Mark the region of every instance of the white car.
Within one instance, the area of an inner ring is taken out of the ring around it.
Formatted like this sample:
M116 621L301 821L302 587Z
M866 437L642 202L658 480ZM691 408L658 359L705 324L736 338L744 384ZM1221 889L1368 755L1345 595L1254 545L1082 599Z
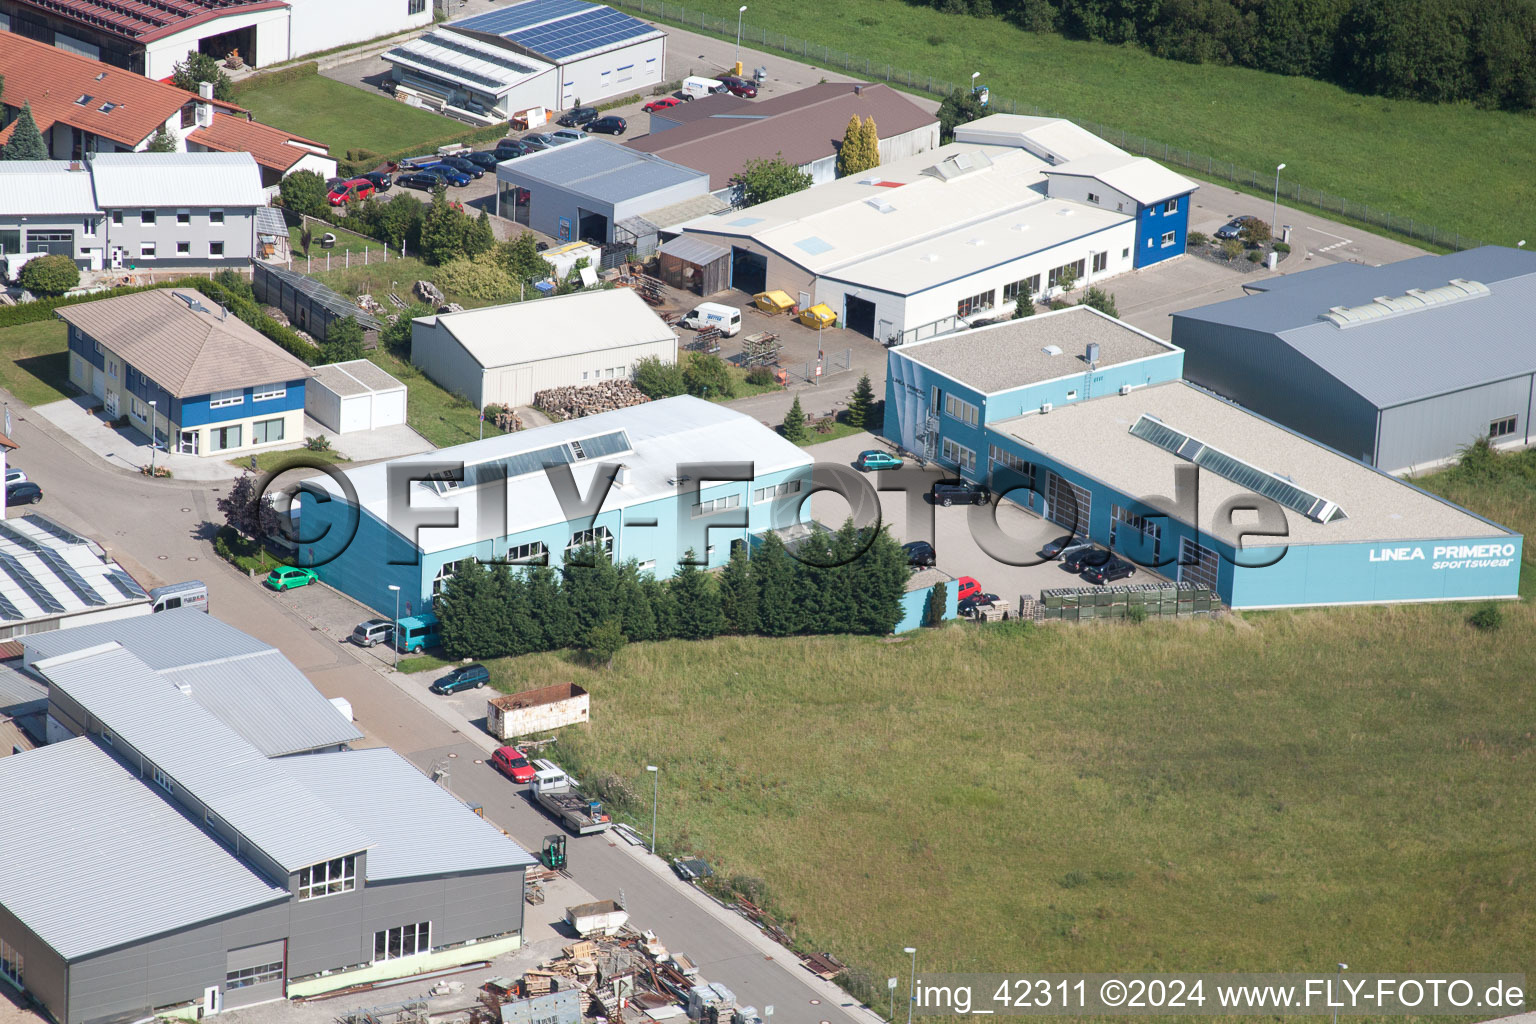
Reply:
M589 136L585 133L576 129L562 129L551 133L548 137L551 143L557 146L569 143L585 141Z
M28 479L24 471L18 468L10 468L6 470L4 482L6 486L16 483L26 482Z

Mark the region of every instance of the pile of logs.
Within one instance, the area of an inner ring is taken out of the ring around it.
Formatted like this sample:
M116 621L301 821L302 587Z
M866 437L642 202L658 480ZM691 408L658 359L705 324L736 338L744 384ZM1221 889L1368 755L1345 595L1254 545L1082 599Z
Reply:
M589 385L557 387L537 392L534 397L534 405L543 412L559 419L572 419L642 404L650 400L629 380L621 378Z

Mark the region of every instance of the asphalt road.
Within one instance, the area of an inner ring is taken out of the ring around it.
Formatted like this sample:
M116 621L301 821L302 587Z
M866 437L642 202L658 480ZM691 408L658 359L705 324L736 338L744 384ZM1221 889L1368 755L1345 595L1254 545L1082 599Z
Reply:
M369 745L389 745L425 770L450 750L460 756L452 760L451 787L459 797L482 803L488 817L532 851L556 827L508 781L481 762L489 740L468 724L427 712L405 676L400 685L298 613L213 554L210 525L225 485L150 479L109 465L87 452L8 394L0 393L10 404L17 450L9 460L41 485L47 497L34 509L95 539L146 587L197 577L208 584L213 614L285 652L325 696L349 699ZM571 869L576 881L599 898L625 896L635 926L653 929L669 948L686 952L700 964L705 977L728 985L744 1005L775 1006L774 1024L869 1024L874 1019L838 991L807 973L789 951L773 945L743 920L712 905L705 896L675 880L662 864L614 838L584 837L570 842Z

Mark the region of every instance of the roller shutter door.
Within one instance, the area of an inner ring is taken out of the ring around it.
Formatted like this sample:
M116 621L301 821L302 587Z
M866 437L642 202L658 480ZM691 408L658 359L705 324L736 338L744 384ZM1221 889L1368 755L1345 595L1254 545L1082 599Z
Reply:
M1086 536L1089 530L1091 507L1091 493L1054 473L1050 473L1047 484L1047 517L1052 521L1080 535Z
M285 983L286 939L230 951L227 955L227 972L224 987L223 1007L227 1009L280 999L285 996Z

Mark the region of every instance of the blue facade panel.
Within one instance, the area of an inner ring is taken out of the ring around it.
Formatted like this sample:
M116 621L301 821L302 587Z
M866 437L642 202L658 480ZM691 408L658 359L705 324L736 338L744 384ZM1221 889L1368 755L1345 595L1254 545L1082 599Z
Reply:
M1244 552L1244 562L1279 560L1262 568L1235 568L1231 604L1235 607L1287 606L1517 597L1523 538L1514 534L1506 538L1305 546Z
M1187 239L1189 210L1192 196L1185 194L1162 202L1138 207L1137 230L1134 264L1136 268L1149 266L1184 253ZM1171 232L1172 241L1164 241Z
M990 423L1010 419L1038 409L1046 402L1060 408L1071 402L1117 392L1123 386L1142 386L1180 379L1183 371L1183 351L1171 351L1165 354L1102 368L1090 373L1085 371L1058 379L991 395L987 401L985 422ZM1063 354L1062 359L1073 358Z
M67 330L69 349L96 368L104 369L104 352L99 351L95 341L82 333L73 325L69 325Z
M285 393L281 397L259 401L252 398L256 390L264 390L265 386L243 388L243 402L237 405L222 406L216 409L211 407L211 395L200 395L180 400L176 422L183 427L196 427L222 423L267 415L279 415L286 412L303 409L305 380L298 380L285 382Z

